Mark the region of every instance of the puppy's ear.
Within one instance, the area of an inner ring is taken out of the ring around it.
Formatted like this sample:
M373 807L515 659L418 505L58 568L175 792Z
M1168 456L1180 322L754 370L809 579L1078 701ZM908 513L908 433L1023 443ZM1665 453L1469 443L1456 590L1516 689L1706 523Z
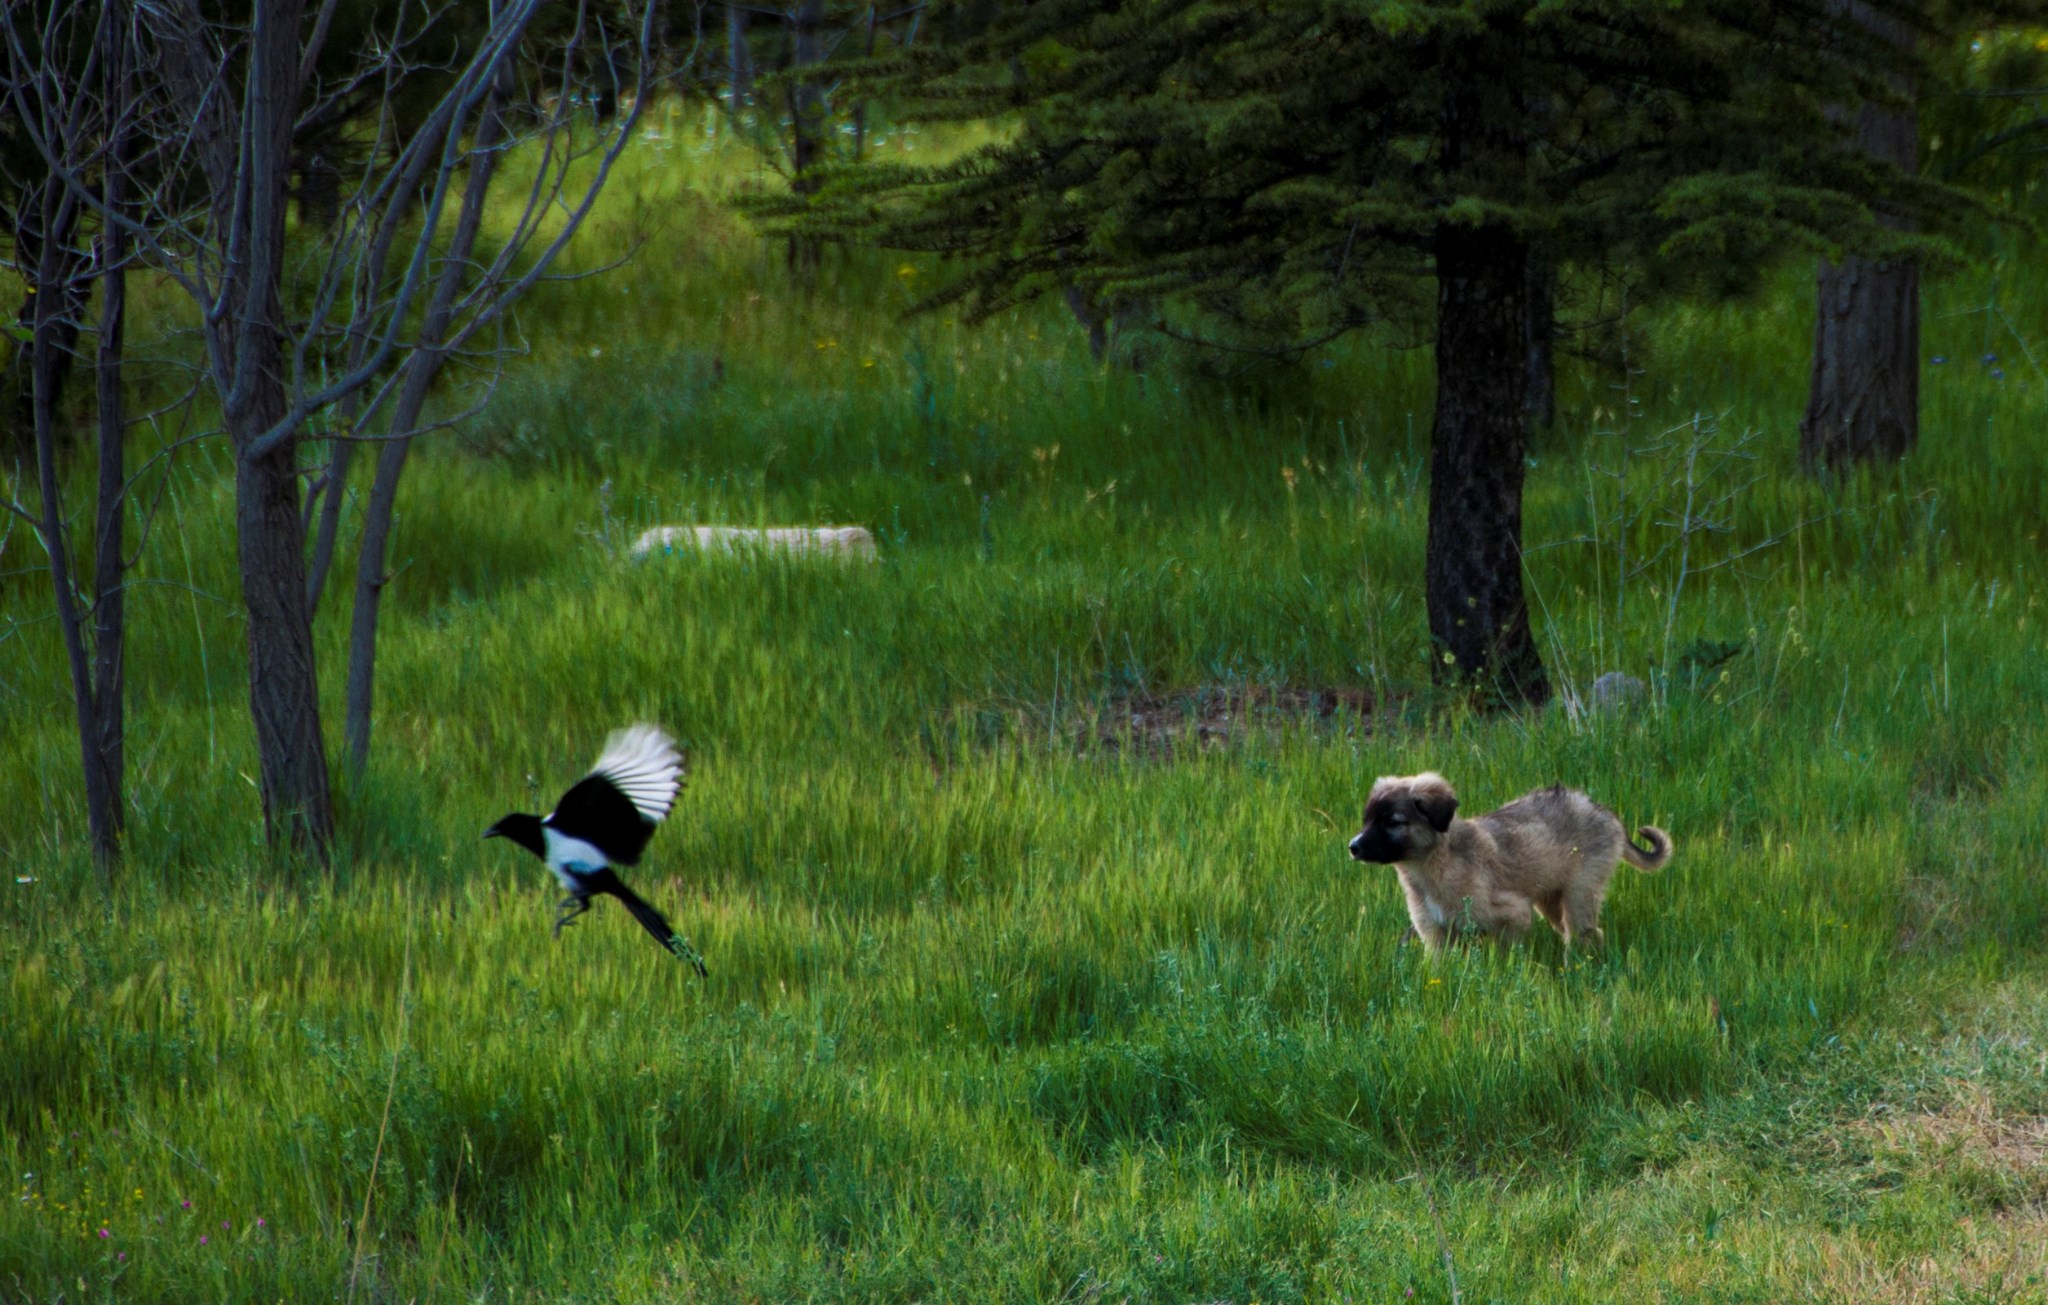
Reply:
M1458 804L1458 800L1449 785L1440 779L1431 777L1432 781L1415 785L1411 791L1412 798L1417 810L1439 834L1447 831Z

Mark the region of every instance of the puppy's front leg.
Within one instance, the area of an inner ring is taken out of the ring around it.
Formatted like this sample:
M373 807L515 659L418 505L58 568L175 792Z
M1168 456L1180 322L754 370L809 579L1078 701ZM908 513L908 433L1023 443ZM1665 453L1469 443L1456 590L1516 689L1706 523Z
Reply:
M1402 883L1412 925L1428 952L1434 954L1440 952L1449 940L1449 920L1446 911L1417 886L1409 882L1404 875Z

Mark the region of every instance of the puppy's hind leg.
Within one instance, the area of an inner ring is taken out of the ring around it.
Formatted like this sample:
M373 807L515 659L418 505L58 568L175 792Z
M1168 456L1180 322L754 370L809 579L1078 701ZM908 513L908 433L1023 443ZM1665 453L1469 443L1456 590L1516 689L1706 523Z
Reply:
M1561 929L1567 950L1583 943L1596 948L1604 946L1604 935L1598 923L1605 889L1604 881L1581 882L1564 890L1562 904L1563 925Z
M1530 903L1520 899L1513 899L1504 904L1497 904L1495 917L1486 922L1485 932L1501 944L1517 944L1526 937L1532 925L1533 917Z

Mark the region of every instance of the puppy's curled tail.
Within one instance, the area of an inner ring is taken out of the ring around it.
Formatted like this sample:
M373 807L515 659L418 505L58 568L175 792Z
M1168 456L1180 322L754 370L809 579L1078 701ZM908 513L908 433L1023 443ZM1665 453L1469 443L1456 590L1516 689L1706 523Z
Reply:
M1659 827L1646 825L1637 829L1637 835L1650 845L1646 848L1640 846L1630 839L1625 839L1622 856L1631 865L1642 871L1653 872L1660 870L1667 864L1672 853L1672 841L1669 835Z

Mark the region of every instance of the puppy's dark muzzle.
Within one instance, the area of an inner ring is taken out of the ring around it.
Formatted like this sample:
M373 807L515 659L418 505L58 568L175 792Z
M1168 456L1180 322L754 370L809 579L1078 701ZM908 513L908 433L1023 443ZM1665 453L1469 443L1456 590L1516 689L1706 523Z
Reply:
M1347 846L1352 858L1361 862L1377 864L1390 864L1399 860L1399 850L1392 840L1377 830L1367 830L1354 837Z

